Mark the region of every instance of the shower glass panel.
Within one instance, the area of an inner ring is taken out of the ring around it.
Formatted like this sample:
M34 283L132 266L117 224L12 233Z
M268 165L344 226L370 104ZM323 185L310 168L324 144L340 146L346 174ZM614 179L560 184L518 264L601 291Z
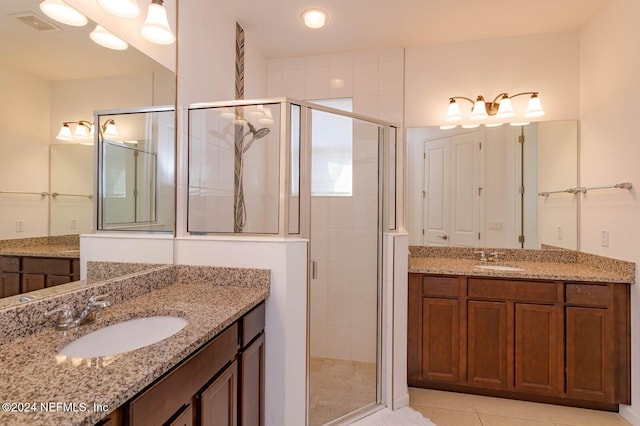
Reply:
M281 104L249 105L247 106L190 108L189 113L189 178L188 231L194 233L242 233L275 234L279 232L280 148Z
M356 411L369 409L378 403L378 378L379 264L381 233L380 226L379 149L384 129L377 124L334 113L311 109L311 216L310 255L313 267L309 287L310 330L309 424L314 426L327 424Z
M190 105L188 111L189 124L188 231L192 234L230 234L239 238L252 234L269 234L275 238L308 240L308 265L293 266L300 272L306 267L307 323L307 347L307 425L338 424L377 408L386 401L383 383L381 342L383 256L382 239L384 231L397 228L400 218L396 217L398 160L397 126L335 108L329 103L318 104L284 98L255 101L242 100ZM291 303L305 303L303 299Z
M170 232L174 230L175 216L175 112L173 106L95 112L95 118L98 147L98 224L97 229L154 232Z

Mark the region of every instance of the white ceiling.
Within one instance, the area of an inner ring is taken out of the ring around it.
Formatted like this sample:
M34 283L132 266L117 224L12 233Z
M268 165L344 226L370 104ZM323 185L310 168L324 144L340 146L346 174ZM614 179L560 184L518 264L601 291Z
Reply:
M21 69L49 80L67 80L141 73L163 68L160 65L132 47L124 51L115 51L99 46L90 40L89 34L95 27L95 23L90 23L84 27L73 27L58 23L46 17L39 9L40 0L0 0L0 63L5 62L15 68ZM37 31L15 19L14 14L31 13L35 14L60 28L58 31Z
M327 0L218 0L231 16L245 28L249 43L255 43L267 58L294 56L372 48L399 47L464 41L578 29L609 0ZM38 6L41 0L0 0L0 59L26 71L53 80L83 78L128 74L154 69L158 64L131 47L126 51L114 51L101 47L89 40L88 33L96 26L91 24L81 28L58 24L60 31L38 32L15 20L11 14L31 12L45 18ZM320 7L330 14L328 26L319 30L309 30L302 25L299 14L308 7Z
M219 0L228 13L237 20L247 33L247 42L256 43L268 58L306 55L372 48L403 47L535 34L578 29L609 0L368 0ZM311 6L326 10L330 17L327 27L319 30L311 30L304 27L300 18L301 12Z

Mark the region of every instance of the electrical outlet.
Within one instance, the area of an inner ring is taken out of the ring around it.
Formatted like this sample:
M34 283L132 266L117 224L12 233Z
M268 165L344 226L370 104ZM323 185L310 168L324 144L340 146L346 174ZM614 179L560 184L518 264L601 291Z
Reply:
M16 232L24 232L24 221L22 220L17 220L16 223Z
M77 225L77 220L75 219L71 219L70 222L70 229L76 229Z
M557 228L557 238L558 240L562 240L563 238L563 227L560 225L558 225Z
M604 247L608 247L609 245L609 231L607 230L601 230L601 246Z

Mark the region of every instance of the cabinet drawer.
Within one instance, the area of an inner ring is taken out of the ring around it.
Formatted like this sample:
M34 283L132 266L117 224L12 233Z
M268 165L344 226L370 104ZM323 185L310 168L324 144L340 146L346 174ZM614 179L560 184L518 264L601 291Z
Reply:
M0 257L0 272L19 272L20 268L20 257Z
M459 291L460 279L456 277L425 276L424 276L422 288L423 296L436 297L459 297Z
M566 302L569 304L575 304L592 306L607 307L611 299L611 290L609 286L605 284L589 284L567 283L565 289Z
M250 343L265 327L265 303L263 302L248 313L242 318L242 339L241 346L244 347Z
M524 281L489 279L482 279L470 278L468 281L468 296L471 298L483 298L503 300L516 300L522 302L542 302L555 303L557 300L557 284L549 282Z
M35 258L29 258L25 257L23 260L23 272L26 273L55 274L70 274L70 261L67 259Z
M133 426L144 425L158 425L165 424L184 404L188 404L193 396L218 372L235 357L238 349L238 325L235 323L194 355L180 365L172 372L153 385L130 403L129 414L129 424Z
M71 261L71 272L73 276L79 277L80 275L80 264L79 260L75 259Z

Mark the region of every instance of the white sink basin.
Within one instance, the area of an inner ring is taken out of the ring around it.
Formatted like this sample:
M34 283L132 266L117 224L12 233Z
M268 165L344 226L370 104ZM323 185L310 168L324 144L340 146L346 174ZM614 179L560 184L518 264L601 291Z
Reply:
M72 342L63 348L60 353L71 358L87 358L113 355L138 349L156 343L173 335L185 327L188 323L187 319L170 316L153 316L128 320L99 329Z
M524 271L524 269L522 268L515 267L503 265L474 265L474 267L482 269L500 271Z

